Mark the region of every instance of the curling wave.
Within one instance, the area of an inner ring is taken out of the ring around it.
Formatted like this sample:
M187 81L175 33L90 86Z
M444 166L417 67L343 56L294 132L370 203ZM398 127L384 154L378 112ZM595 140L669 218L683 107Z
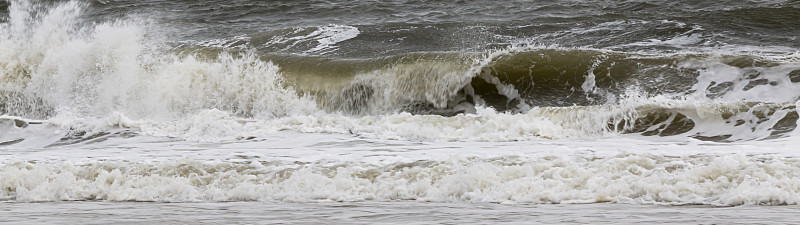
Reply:
M0 25L0 110L15 130L34 120L57 129L71 130L65 138L89 136L117 127L130 128L134 133L204 141L238 139L284 129L306 132L346 133L403 140L492 141L574 138L594 138L623 133L636 133L648 136L683 136L716 141L756 140L790 136L797 126L797 102L800 98L800 64L798 55L719 54L714 53L648 54L531 45L513 46L490 52L425 52L375 58L340 58L310 54L290 55L198 43L176 47L157 39L148 21L134 19L89 23L81 19L85 5L78 2L68 2L48 7L35 7L25 2L15 2L9 6L9 21ZM327 51L343 41L358 35L357 28L333 25L317 28L296 41L317 44L311 50ZM16 141L11 128L0 142Z

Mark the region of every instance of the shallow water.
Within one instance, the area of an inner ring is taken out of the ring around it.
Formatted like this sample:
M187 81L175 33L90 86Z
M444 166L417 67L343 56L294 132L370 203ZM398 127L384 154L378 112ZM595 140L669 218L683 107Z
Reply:
M31 222L40 223L70 223L93 224L122 223L188 223L211 224L223 223L242 224L260 223L279 224L312 224L327 223L350 224L392 224L396 223L413 224L453 224L466 223L489 224L542 224L565 223L594 224L647 223L670 224L787 224L795 222L794 213L798 210L797 206L749 206L727 207L630 205L623 204L529 205L508 205L481 203L475 204L453 203L397 202L325 202L319 203L247 202L204 203L100 202L82 202L12 203L3 203L0 222L9 223Z

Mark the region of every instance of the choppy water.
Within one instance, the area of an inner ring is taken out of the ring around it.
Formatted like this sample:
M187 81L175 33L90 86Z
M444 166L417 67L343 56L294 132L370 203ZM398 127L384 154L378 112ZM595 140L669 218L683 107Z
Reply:
M800 88L800 5L795 1L672 2L668 1L438 2L420 1L367 2L294 1L0 1L0 198L13 210L30 211L42 204L59 208L65 204L95 210L111 205L122 215L149 207L203 206L205 211L185 211L198 216L228 207L259 205L329 211L338 204L379 209L364 213L369 218L396 209L411 210L432 205L454 215L470 214L489 223L493 212L537 210L607 210L627 214L665 210L700 215L705 207L740 206L759 213L783 212L800 202L800 162L797 158ZM591 223L615 219L586 216L571 221ZM60 217L80 218L64 215L37 219L56 223ZM785 213L766 221L786 221ZM571 222L556 216L542 221ZM458 222L460 218L445 216L441 221ZM490 208L476 213L469 206ZM654 222L643 217L628 222ZM358 215L344 220L358 223ZM674 221L703 223L714 220Z

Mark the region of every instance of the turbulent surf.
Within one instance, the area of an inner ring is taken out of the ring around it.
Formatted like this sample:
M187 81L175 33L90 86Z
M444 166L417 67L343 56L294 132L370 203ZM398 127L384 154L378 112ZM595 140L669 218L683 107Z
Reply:
M740 205L745 204L798 204L798 162L794 159L800 103L800 56L796 33L800 28L799 6L791 1L730 4L697 3L685 8L661 2L502 3L510 8L502 9L475 2L476 8L428 2L413 6L391 3L358 4L242 1L236 2L142 1L0 1L0 199L12 202L86 200L183 202L250 201L406 201L522 203L595 203ZM425 7L452 8L460 13L445 14ZM498 17L497 9L510 11L512 18ZM739 22L723 23L708 18L725 18ZM575 14L558 11L565 6Z

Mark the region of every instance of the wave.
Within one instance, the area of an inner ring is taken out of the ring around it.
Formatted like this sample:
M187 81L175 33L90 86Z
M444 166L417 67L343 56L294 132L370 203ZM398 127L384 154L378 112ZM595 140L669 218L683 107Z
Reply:
M371 138L414 141L529 141L555 139L592 139L622 135L633 135L657 137L666 140L682 140L686 138L717 142L733 142L793 137L798 123L797 103L785 104L751 102L747 103L717 103L713 104L657 98L646 100L637 100L614 105L560 107L535 107L526 113L500 113L491 108L480 108L473 114L460 114L449 117L434 115L415 115L408 113L358 117L336 114L297 115L270 119L251 119L239 117L229 112L214 109L202 111L176 120L132 119L119 113L103 118L77 120L73 117L55 117L44 121L5 116L0 117L3 130L0 145L13 145L35 147L62 146L79 146L113 138L144 135L159 137L169 137L190 141L209 142L258 140L264 135L280 131L293 131L305 133L325 133L344 134ZM30 133L38 133L43 138L31 138Z
M314 94L323 106L333 106L332 111L371 111L375 114L404 110L403 104L412 106L429 105L429 108L442 109L458 105L467 99L472 104L480 103L504 111L525 111L524 107L539 106L564 106L612 104L632 90L647 96L695 96L712 100L730 100L792 102L799 97L793 94L780 99L758 93L754 89L771 89L787 93L796 90L800 72L796 58L774 58L757 55L723 55L696 53L687 54L653 55L586 49L526 46L484 53L474 52L427 52L369 59L345 59L265 54L261 58L280 65L282 73L297 90ZM361 104L360 108L343 103L337 99L350 99ZM362 109L370 107L385 107L378 110ZM387 90L383 94L373 90ZM379 100L370 103L372 97Z
M746 157L742 155L674 157L629 154L594 158L549 156L540 158L518 157L490 158L458 157L440 161L429 160L381 165L350 162L325 161L310 163L298 163L279 161L255 161L247 163L212 163L187 160L145 163L113 161L78 164L68 163L16 162L4 164L0 170L0 199L26 202L35 201L94 200L128 201L189 202L225 201L277 201L300 202L331 201L398 201L523 203L594 203L603 202L674 205L699 204L722 206L751 205L798 205L798 163L796 159Z
M800 163L791 147L800 134L800 53L787 53L793 46L752 53L733 45L697 50L719 42L701 43L712 28L741 26L754 31L781 22L780 34L765 39L765 46L790 37L797 8L768 9L773 3L707 12L721 3L695 7L698 17L734 18L738 23L721 27L667 20L605 18L559 32L559 26L573 26L569 17L559 6L557 21L519 29L535 30L552 26L543 37L589 43L624 36L637 42L608 41L606 49L547 46L524 43L518 45L478 43L479 47L457 47L452 52L424 47L474 39L430 39L420 34L465 33L487 27L458 24L419 24L323 25L286 28L200 41L165 41L165 30L177 28L132 15L121 19L101 20L137 8L127 3L64 1L0 1L0 153L0 200L16 202L59 201L146 201L171 202L269 201L290 202L349 201L401 201L575 204L607 202L636 204L737 206L742 205L796 205L800 200ZM612 11L650 10L663 6L655 3L606 3ZM201 4L192 4L200 17L252 7L243 4L212 10ZM386 45L407 42L421 43L403 50L355 46L392 39ZM268 9L314 8L299 1ZM599 13L595 3L575 7ZM238 16L263 15L260 10L246 10ZM426 15L400 18L422 23ZM660 52L632 51L659 47L670 50ZM503 30L518 23L502 18ZM404 34L381 34L407 28ZM297 132L345 135L301 135ZM523 143L474 143L514 141ZM629 35L605 34L611 31Z
M68 2L42 11L24 4L12 4L12 22L0 25L3 34L0 39L0 94L5 101L0 104L1 113L36 118L49 117L59 114L70 113L88 117L108 114L115 111L123 111L131 115L146 117L162 117L177 116L200 109L217 108L245 115L271 117L313 108L315 104L296 94L292 88L284 85L276 65L260 60L253 53L232 54L223 52L210 58L200 58L190 55L182 56L165 52L159 45L152 45L148 32L141 21L113 21L86 27L80 18L83 8L80 2Z
M89 24L81 19L85 5L78 2L68 2L44 8L16 2L10 6L10 22L0 24L0 111L6 117L45 120L49 126L87 131L101 130L113 126L139 129L142 134L198 140L222 140L282 129L310 132L346 133L395 139L464 141L508 141L537 139L588 138L620 133L639 133L643 135L684 136L717 141L751 140L787 136L797 125L796 101L800 100L800 61L798 55L736 54L697 52L670 54L647 54L591 49L530 45L514 46L487 52L422 52L370 58L341 58L308 54L283 54L197 43L175 48L158 39L146 22L132 19ZM317 52L338 48L338 42L360 35L356 27L331 25L312 29L302 29L298 43L312 43L308 51Z

